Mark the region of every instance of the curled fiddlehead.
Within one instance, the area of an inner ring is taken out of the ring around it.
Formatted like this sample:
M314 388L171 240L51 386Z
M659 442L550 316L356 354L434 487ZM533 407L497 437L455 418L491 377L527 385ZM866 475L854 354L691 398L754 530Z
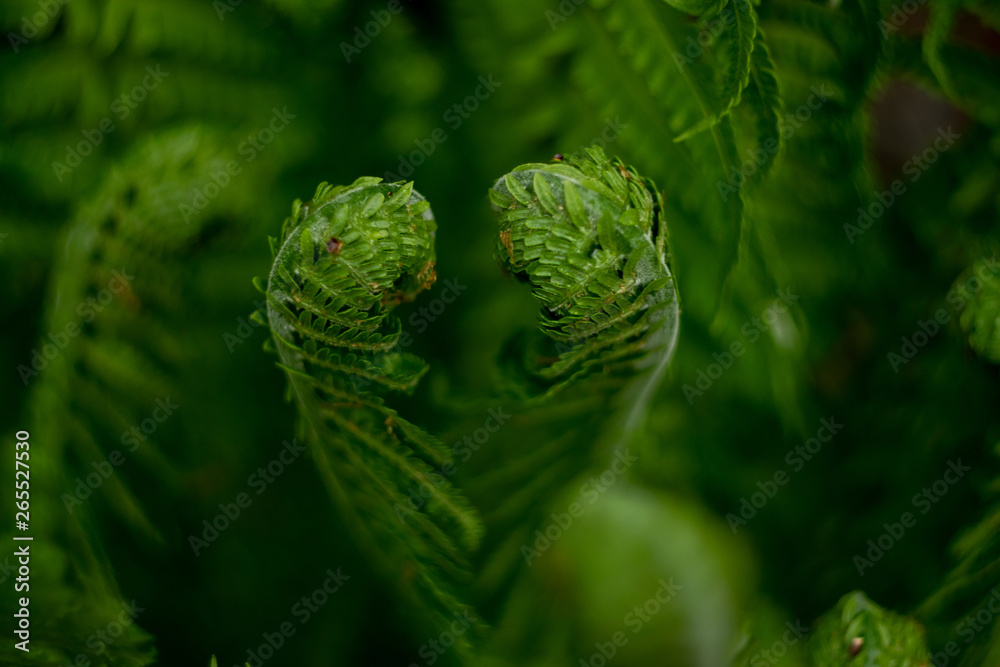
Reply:
M995 260L983 258L965 271L956 282L955 292L962 298L968 298L969 306L962 311L959 321L962 329L967 337L969 346L983 359L993 363L1000 363L1000 283L996 276L997 264Z
M577 156L556 156L551 164L524 164L496 181L489 194L498 219L497 257L506 272L529 284L540 307L538 332L515 335L501 357L502 379L498 400L512 412L511 424L491 438L487 451L466 463L468 491L484 513L489 535L483 550L483 574L477 583L488 615L490 602L500 603L524 566L534 565L533 534L549 517L551 503L571 489L578 475L608 465L608 458L633 456L648 445L643 434L647 410L675 348L679 319L679 303L668 261L667 232L661 196L654 185L634 170L595 148ZM522 613L533 615L535 602L528 602Z
M402 595L411 597L414 608L445 622L463 607L453 592L467 575L466 555L479 541L479 522L461 495L435 471L449 460L449 453L436 438L397 414L384 400L392 392L412 392L428 367L422 359L402 350L400 321L390 309L413 298L435 281L434 219L428 202L407 183L385 183L377 178L360 178L348 187L320 184L311 203L295 202L279 239L272 239L274 261L267 283L256 282L267 296L267 317L273 336L273 346L289 381L289 393L299 408L301 435L306 439L329 490L388 575L395 577ZM412 487L427 489L432 497L416 508L406 493Z
M529 373L553 392L575 380L596 373L630 378L639 370L654 366L652 385L657 384L676 343L679 305L667 257L667 233L662 200L654 185L620 162L613 162L597 147L576 158L559 156L550 164L524 164L497 181L489 195L499 215L498 256L506 270L527 280L541 305L540 324L555 354L529 364Z
M811 665L818 667L830 667L846 664L890 664L919 666L930 664L930 655L926 647L923 628L914 620L896 614L877 605L860 592L856 591L844 596L833 609L817 621L807 646Z

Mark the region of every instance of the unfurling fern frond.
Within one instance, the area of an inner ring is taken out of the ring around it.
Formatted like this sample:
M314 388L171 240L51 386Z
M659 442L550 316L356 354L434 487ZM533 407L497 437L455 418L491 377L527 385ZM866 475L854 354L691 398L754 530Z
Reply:
M267 295L267 316L280 364L289 378L289 393L299 408L301 434L308 442L330 492L375 554L383 571L395 578L401 592L440 629L462 607L453 590L466 577L466 554L479 542L480 524L461 495L435 471L449 461L449 454L437 439L400 416L383 399L388 392L411 392L428 367L421 359L402 350L400 321L390 311L394 305L412 299L435 280L434 236L436 224L427 201L408 183L383 183L379 178L361 178L346 188L321 184L311 203L294 202L292 216L285 220L280 240L272 239L274 262L266 287L258 282ZM431 495L424 505L418 507L410 498L412 488Z
M667 234L662 198L651 182L596 148L578 156L558 157L550 164L524 164L498 180L489 194L499 220L497 255L505 270L530 284L540 307L540 332L518 335L507 345L502 358L504 387L498 400L513 413L512 424L490 439L490 451L467 463L467 487L484 513L490 539L482 551L490 560L478 582L484 598L501 599L524 560L523 546L555 500L582 471L607 465L607 459L628 451L640 454L646 445L643 432L648 406L674 350L679 322L679 306L674 280L668 265Z
M877 605L860 592L853 592L843 597L834 608L817 622L808 643L809 664L815 667L837 667L841 665L860 664L898 665L902 667L922 667L931 663L922 626L909 618L900 616Z
M657 367L657 380L672 352L677 333L678 302L667 260L667 229L661 216L663 202L654 185L620 163L614 163L599 149L588 149L586 156L563 158L552 164L525 164L499 179L489 194L499 217L498 255L508 272L525 277L532 285L534 295L542 305L541 328L555 346L556 357L529 364L529 372L555 392L578 377L598 372L606 375L624 369L626 374L651 365Z
M969 346L983 359L993 363L1000 363L1000 281L994 272L996 268L996 260L979 260L956 281L956 286L978 284L976 290L965 287L965 293L969 295L969 303L960 315L961 328L968 338Z

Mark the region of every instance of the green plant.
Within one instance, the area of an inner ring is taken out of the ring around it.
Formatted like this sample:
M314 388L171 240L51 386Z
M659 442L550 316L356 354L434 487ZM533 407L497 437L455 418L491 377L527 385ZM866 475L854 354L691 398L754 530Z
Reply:
M985 0L564 1L446 0L436 3L156 0L11 0L0 9L6 51L0 57L0 217L3 433L31 431L31 653L0 647L4 664L203 664L214 651L222 664L701 664L710 665L993 664L1000 648L991 605L998 582L995 490L999 343L997 281L1000 91L995 73L1000 14ZM293 611L332 567L351 579L304 618ZM296 437L308 446L307 463L283 463L278 444ZM12 504L2 503L2 535L15 533ZM180 406L162 422L151 417L159 399ZM123 625L116 619L133 600L143 611ZM13 476L13 451L3 444L3 475ZM972 469L953 483L941 476L953 465ZM298 201L306 185L323 181L310 202ZM0 584L14 572L0 554Z

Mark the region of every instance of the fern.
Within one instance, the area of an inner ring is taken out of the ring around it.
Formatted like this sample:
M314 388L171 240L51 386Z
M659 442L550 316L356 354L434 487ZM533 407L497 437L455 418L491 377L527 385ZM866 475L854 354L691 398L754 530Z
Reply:
M743 91L749 83L752 64L752 52L756 45L757 21L755 10L749 0L729 0L726 6L727 19L732 16L732 25L728 34L731 53L724 78L724 83L720 91L721 104L717 111L694 126L676 137L674 141L681 141L716 124L739 103Z
M178 262L208 247L240 206L223 195L204 216L187 221L178 207L207 174L225 164L212 133L184 128L142 144L108 177L104 186L81 211L59 240L60 262L51 282L52 300L44 325L53 335L38 343L39 356L18 367L22 378L31 390L32 462L37 481L32 488L33 513L40 517L34 543L32 614L38 622L29 656L30 664L63 664L100 649L92 634L115 621L132 596L121 593L103 546L114 516L143 544L158 550L176 536L178 516L164 510L156 501L179 495L180 483L176 460L157 443L157 434L131 434L160 405L184 404L174 376L183 354L174 320L192 285ZM153 652L140 615L117 640L103 647L109 661L125 665L151 664Z
M11 0L0 9L7 49L0 57L0 269L11 426L32 432L34 542L31 655L0 648L0 663L54 665L90 660L124 665L254 662L260 636L271 645L294 590L313 591L312 569L334 558L357 577L305 632L285 639L274 663L545 665L755 665L929 664L947 654L960 667L1000 662L997 621L964 643L967 620L989 609L998 580L996 461L1000 304L995 282L981 279L998 238L1000 90L995 73L1000 12L987 0L934 1L716 0L450 0L446 3L162 0ZM244 476L291 418L320 474L298 465L204 557L184 549L184 537L251 484ZM896 520L949 457L975 466L871 571L860 594L850 556ZM74 500L75 487L166 396L184 406L86 499ZM412 183L363 178L295 203L277 239L255 306L248 277L265 264L264 231L305 183L401 170L435 200L436 219ZM123 268L129 284L39 372L29 359ZM957 127L961 137L897 193L902 160L928 154L922 121ZM848 426L772 497L778 478L830 413ZM134 595L151 608L98 657L87 643ZM444 272L468 284L470 297L431 320L420 302ZM624 619L647 603L663 577L681 585L633 637ZM151 67L170 74L125 116L109 105L141 83ZM267 128L276 107L295 119L247 161L244 141ZM253 598L225 609L204 595L229 582L253 582ZM481 619L445 654L431 647L453 629L455 613ZM738 508L757 517L732 537L721 519ZM54 170L84 140L95 145L77 169ZM27 41L9 41L38 12L53 12ZM242 342L265 336L281 370ZM212 182L220 188L202 211L188 205ZM876 200L882 208L859 236L855 222ZM918 351L902 365L885 361L902 343ZM475 88L479 74L503 83L496 95ZM503 272L528 288L503 283L488 257L492 248ZM583 493L608 476L592 508ZM366 50L345 63L341 42ZM430 333L412 340L406 322Z
M961 327L968 338L969 346L982 358L993 363L1000 363L1000 286L995 279L979 280L980 290L971 297L971 302L960 316ZM974 276L977 269L984 273L985 263L980 261L959 278L958 283L964 283Z
M418 357L400 350L401 323L389 311L395 304L410 300L434 282L434 236L436 225L428 202L407 183L383 183L377 178L362 178L343 188L320 184L311 203L296 202L279 239L272 239L274 262L268 281L257 283L267 296L266 321L270 324L276 352L289 380L289 394L299 407L300 427L332 495L373 549L383 571L394 578L400 592L429 616L430 626L444 628L463 607L454 590L468 578L467 553L476 547L482 529L464 498L434 471L450 461L450 453L433 437L388 407L382 395L391 391L411 392L428 367ZM425 506L416 507L409 494L414 487L431 494Z
M748 104L757 118L757 147L766 151L763 163L760 168L758 179L764 179L777 160L783 144L782 124L784 105L772 58L765 40L762 30L758 29L752 59L750 73L750 83L746 91Z
M922 630L916 622L888 611L871 602L864 594L856 592L844 596L833 609L818 621L812 635L809 639L810 665L817 667L834 667L855 662L859 664L893 664L902 667L920 667L929 664L931 657L926 647Z
M673 280L666 263L667 228L661 216L663 198L651 184L623 165L612 163L600 149L590 149L584 157L559 159L553 165L530 164L519 167L498 181L489 194L499 213L498 256L508 271L531 282L536 299L542 304L541 327L549 338L564 348L553 363L542 362L528 371L551 386L545 392L554 394L567 384L600 369L606 374L620 368L656 366L652 382L657 383L676 343L678 307ZM638 415L645 411L645 401L634 403Z
M510 411L512 418L463 468L462 484L483 513L488 532L480 556L477 589L480 610L498 626L490 650L507 656L518 645L517 655L560 650L559 629L549 627L549 604L532 573L535 562L550 557L535 550L537 531L545 530L552 513L580 476L647 452L644 432L649 404L673 354L679 323L679 304L674 280L668 265L668 231L662 212L663 197L652 183L596 147L575 155L559 156L550 164L529 163L518 167L496 181L489 195L498 219L496 254L506 273L528 283L540 309L537 333L520 332L504 345L494 396L483 401ZM514 641L509 635L524 623L534 628Z

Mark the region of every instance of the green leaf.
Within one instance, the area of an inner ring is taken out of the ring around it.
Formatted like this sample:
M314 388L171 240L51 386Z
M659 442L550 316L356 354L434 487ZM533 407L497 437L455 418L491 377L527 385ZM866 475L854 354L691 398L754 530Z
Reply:
M313 241L311 233L308 228L302 228L300 235L300 249L303 258L312 258L313 254Z
M721 104L716 111L676 137L674 141L681 142L715 125L734 108L740 103L742 93L750 81L751 57L754 49L757 26L756 12L749 0L729 0L724 11L734 19L727 31L729 56L722 89L719 94Z
M412 299L433 281L435 222L423 197L408 184L388 184L366 177L347 187L320 187L320 197L305 206L309 213L289 226L273 264L267 288L268 318L276 351L298 409L301 435L306 439L331 494L384 575L400 583L399 592L434 631L442 631L466 607L454 593L470 571L468 556L481 536L480 522L461 492L434 472L450 460L451 453L433 436L407 421L388 405L391 392L412 392L428 366L417 357L397 350L401 326L386 305ZM335 236L341 242L336 251L300 254L292 247ZM416 507L408 494L414 487L427 491L427 502ZM468 651L472 634L459 639L459 652Z
M947 42L956 15L962 4L962 0L941 0L928 6L930 15L922 45L922 49L925 61L937 79L943 90L954 98L958 97L950 72L944 61L942 52Z
M809 638L807 646L812 667L839 667L853 664L866 665L873 664L903 667L924 667L931 664L931 657L927 649L922 628L916 621L897 615L878 606L860 592L853 592L843 597L834 608L819 620Z
M666 260L652 240L653 231L661 224L656 212L663 209L659 193L635 171L609 159L600 149L593 149L585 156L568 156L554 165L523 165L496 181L494 188L504 197L515 197L514 190L524 190L515 200L528 203L497 211L500 233L496 255L512 274L525 270L537 299L543 304L543 331L551 337L575 341L553 364L533 370L553 383L563 382L588 362L614 350L623 357L642 349L662 360L671 356L678 315L676 297ZM643 289L661 279L667 279L657 290L653 303L662 302L668 305L667 311L643 321L642 314L650 308ZM665 330L652 337L664 345L661 349L647 338L660 318L666 322ZM605 309L620 297L624 303L613 308L613 318ZM569 215L557 204L560 198L565 202ZM533 193L523 189L522 182L530 183Z
M749 107L756 117L757 143L764 151L765 157L756 177L762 180L774 165L783 144L780 121L783 113L783 101L773 62L762 31L758 31L752 61L749 85L746 90L746 100Z
M1000 279L996 256L990 259L983 259L975 263L957 279L953 289L962 298L968 300L968 304L959 316L960 325L968 340L969 346L983 359L996 364L1000 364ZM975 284L979 287L974 291L965 286L971 284ZM987 276L986 280L980 277Z

